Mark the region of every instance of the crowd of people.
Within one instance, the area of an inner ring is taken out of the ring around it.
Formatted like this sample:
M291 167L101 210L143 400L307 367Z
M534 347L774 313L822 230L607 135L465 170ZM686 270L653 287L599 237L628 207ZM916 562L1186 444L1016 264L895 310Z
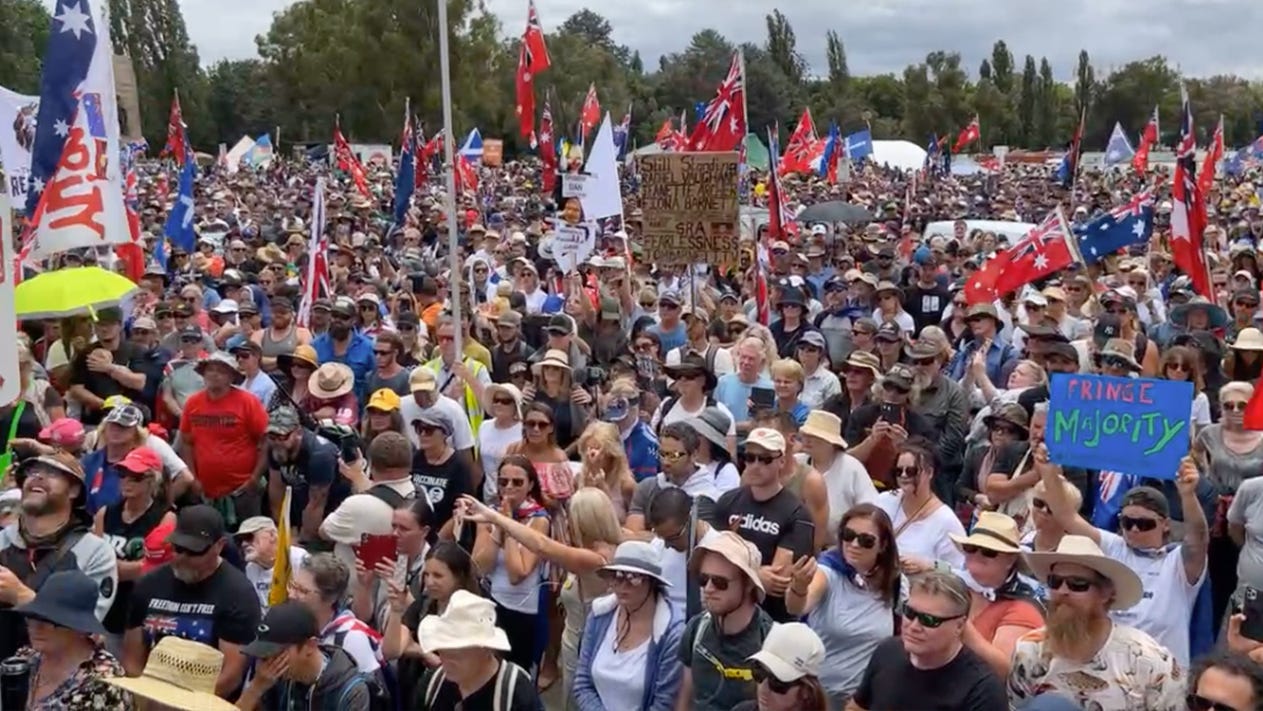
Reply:
M150 267L132 297L87 315L20 324L22 397L0 409L0 437L7 455L0 516L0 709L300 709L480 711L893 711L1026 709L1253 711L1263 697L1263 433L1244 429L1244 412L1263 370L1258 244L1263 225L1253 184L1226 178L1212 194L1212 299L1195 294L1164 248L1171 205L1160 201L1152 242L1088 267L1078 265L991 303L968 303L962 285L988 254L1012 240L970 225L969 219L1033 220L1063 201L1077 223L1125 202L1153 178L1085 172L1074 194L1055 191L1045 169L1016 166L985 176L913 176L874 166L857 167L845 185L789 178L792 209L833 198L867 206L871 224L805 223L786 236L749 224L730 265L662 265L644 261L636 182L629 168L624 221L604 227L593 257L568 274L551 259L552 205L528 162L481 170L481 190L461 197L454 256L439 188L419 191L403 225L392 227L389 169L372 174L373 197L332 175L327 196L329 292L307 291L312 185L326 169L279 160L266 172L210 170L198 178L198 248ZM1048 456L1049 375L1090 373L1190 381L1190 449L1177 472L1125 473L1060 466ZM161 194L155 164L140 188L145 230L157 240L172 196ZM66 252L49 269L106 262L108 254ZM758 271L766 271L770 317L761 324ZM946 233L924 231L933 220L955 220ZM753 175L752 199L762 201L766 183Z

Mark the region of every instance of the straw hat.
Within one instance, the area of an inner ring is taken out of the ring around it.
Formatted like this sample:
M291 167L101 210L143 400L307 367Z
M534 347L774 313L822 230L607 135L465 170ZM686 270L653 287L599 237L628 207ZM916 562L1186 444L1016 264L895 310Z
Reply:
M276 356L278 367L282 370L288 372L292 365L296 363L307 366L314 370L319 367L319 358L315 350L312 346L306 344L302 344L295 347L293 353L280 354Z
M101 680L133 694L182 711L235 711L235 705L215 695L215 684L223 665L223 654L218 650L206 645L168 635L159 640L150 653L140 677L106 677Z
M1045 583L1052 567L1060 563L1071 563L1089 568L1111 581L1116 593L1111 609L1127 609L1133 607L1141 598L1143 589L1139 576L1124 563L1106 556L1090 537L1076 535L1064 535L1054 552L1032 552L1024 554L1024 559L1037 579Z
M571 369L568 356L563 350L551 349L547 351L542 359L532 365L532 372L536 374L542 373L542 368L551 366L561 368L569 372Z
M443 650L473 648L480 648L498 651L510 651L510 644L505 632L496 625L496 603L464 590L458 590L452 594L447 607L441 615L428 615L420 621L417 632L423 651L428 654Z
M1135 344L1125 339L1117 338L1112 338L1107 341L1104 347L1098 355L1098 362L1106 357L1114 357L1123 360L1131 371L1140 372L1142 368L1135 358Z
M1019 543L1021 536L1018 525L1013 518L1003 513L992 511L984 511L979 516L977 522L968 536L949 534L949 538L958 546L970 545L1005 553L1021 553Z
M753 584L757 592L758 602L762 602L766 594L759 572L762 562L761 554L754 544L742 538L733 531L723 531L697 544L689 563L690 572L695 575L700 568L704 553L714 553L720 556L739 569Z
M1233 349L1247 351L1263 351L1263 332L1256 328L1252 327L1247 327L1239 332L1235 340L1230 346Z
M341 397L351 392L354 387L354 374L350 367L340 363L327 363L320 366L309 378L308 387L312 396L318 399L329 400Z
M879 360L876 355L866 351L856 350L851 353L843 364L841 369L844 371L853 369L868 370L873 374L875 378L879 378L882 374Z
M823 410L811 410L804 423L800 428L799 434L813 436L842 448L848 447L847 443L841 435L841 420L836 414Z

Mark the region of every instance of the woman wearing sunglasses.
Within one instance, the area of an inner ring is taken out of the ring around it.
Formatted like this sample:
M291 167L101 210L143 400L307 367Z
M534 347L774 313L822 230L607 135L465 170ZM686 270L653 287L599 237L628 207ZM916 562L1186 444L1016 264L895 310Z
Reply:
M766 637L760 650L748 658L753 663L752 674L758 686L756 699L738 704L732 711L826 711L829 707L819 676L826 654L824 645L812 629L803 623L793 622L774 625Z
M1190 416L1190 429L1194 436L1203 428L1209 426L1212 422L1209 399L1205 391L1205 384L1199 352L1187 346L1173 346L1162 355L1159 378L1182 382L1192 382L1194 391Z
M625 541L618 546L610 563L600 569L599 576L610 585L611 594L595 599L583 633L573 695L579 711L673 711L680 687L682 667L679 660L679 647L684 624L681 612L673 609L664 593L668 583L662 572L660 550L646 541Z
M932 487L938 468L937 456L929 442L919 437L902 443L893 471L898 488L878 494L875 504L889 516L894 529L894 537L898 544L901 566L904 573L909 575L927 571L941 564L952 569L961 569L964 564L963 554L951 544L948 536L952 534L964 535L965 531L959 519L951 509L939 499Z
M1020 554L1019 527L1013 517L997 512L982 512L969 536L952 535L951 539L965 556L965 566L960 576L970 590L970 608L962 639L966 645L987 663L1000 677L1006 677L1010 670L1010 661L1016 641L1028 632L1044 625L1044 611L1035 587L1019 573Z
M838 548L823 552L818 561L807 556L796 562L786 598L787 610L794 615L803 615L812 632L822 640L825 657L819 676L832 707L840 710L855 691L877 645L894 633L893 614L898 598L901 578L898 552L889 516L872 504L860 504L845 512L838 527Z

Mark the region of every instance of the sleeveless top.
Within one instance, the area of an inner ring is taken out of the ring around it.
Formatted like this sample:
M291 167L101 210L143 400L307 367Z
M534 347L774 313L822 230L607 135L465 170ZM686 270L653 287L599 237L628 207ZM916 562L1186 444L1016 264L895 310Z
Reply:
M148 509L129 524L123 520L123 501L104 508L103 527L103 537L113 548L118 561L138 561L144 558L144 537L158 525L169 509L165 500L155 499ZM119 581L113 603L103 622L108 632L120 634L124 631L126 607L135 581Z
M264 330L260 345L263 357L275 358L279 355L293 353L298 343L296 324L291 324L286 336L279 340L272 340L271 334L273 329L269 328Z

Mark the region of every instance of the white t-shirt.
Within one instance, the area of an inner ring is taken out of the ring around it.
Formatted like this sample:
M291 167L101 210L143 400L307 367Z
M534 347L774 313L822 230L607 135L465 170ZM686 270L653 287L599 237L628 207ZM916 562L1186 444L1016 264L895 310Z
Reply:
M452 445L456 451L472 449L475 445L474 435L468 418L462 405L446 395L439 395L433 407L428 409L442 413L453 426ZM416 430L410 423L427 410L420 407L412 397L402 398L400 412L405 426L404 430L414 448L419 449L421 445Z
M1192 424L1198 428L1209 426L1212 422L1211 413L1208 398L1205 392L1197 392L1192 402L1190 419Z
M692 411L687 410L679 398L675 398L671 408L669 412L663 412L665 401L657 408L651 422L651 427L654 431L658 431L660 427L676 422L682 421L699 416L707 406L705 399L702 406L696 410ZM735 419L727 406L716 400L715 407L728 416L730 424L726 436L736 438Z
M856 505L863 503L875 503L878 494L864 465L857 458L845 453L839 453L830 467L821 473L826 487L829 510L826 522L829 531L835 531L844 513ZM804 454L798 454L794 456L800 464L809 464L809 457Z
M273 568L264 568L253 562L247 562L245 568L245 575L255 590L260 602L262 611L266 613L269 608L269 594L272 583ZM290 564L291 570L295 570L302 565L308 554L306 550L295 546L290 546Z
M733 372L735 368L731 354L725 349L715 345L715 352L712 359L713 365L712 371L716 377ZM681 352L679 348L673 348L666 353L665 366L675 366L680 364L681 360Z
M963 537L966 533L960 521L950 507L942 504L932 513L904 527L907 518L900 505L901 493L893 491L879 493L874 503L890 517L893 529L897 531L904 525L903 529L896 537L896 543L900 554L923 558L931 562L942 561L948 564L954 569L963 569L965 564L964 556L948 537L952 533Z
M651 544L661 552L661 565L664 578L672 584L666 589L667 597L673 608L683 613L687 608L688 579L687 562L687 554L683 551L678 551L666 545L662 539L656 536L651 540ZM699 539L698 544L707 542L719 536L718 532L712 528L708 528L705 534Z
M638 709L642 703L646 676L646 666L649 662L648 656L651 639L647 638L634 648L618 651L613 650L619 631L619 624L610 624L598 644L590 668L592 683L602 706L608 709Z
M477 440L479 453L484 475L483 482L483 491L484 501L494 501L497 494L498 488L496 473L508 447L512 444L523 439L522 422L514 422L510 427L502 429L496 426L494 419L486 419L480 425Z

